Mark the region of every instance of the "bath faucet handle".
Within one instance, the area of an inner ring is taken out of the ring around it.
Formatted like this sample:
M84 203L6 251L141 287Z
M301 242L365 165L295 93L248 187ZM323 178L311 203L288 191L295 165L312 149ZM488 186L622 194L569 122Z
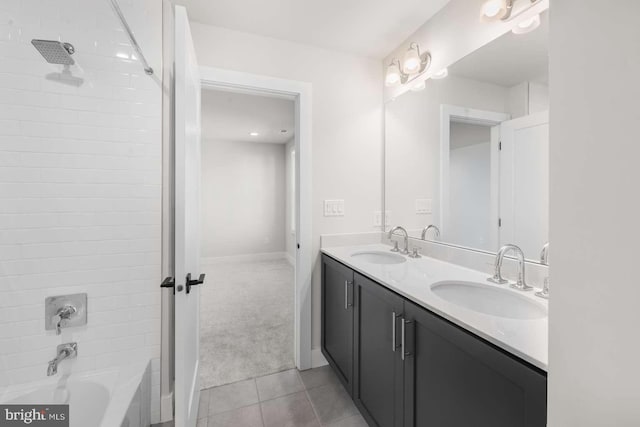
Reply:
M414 247L412 251L408 256L411 258L418 259L416 258L421 258L421 256L418 251L419 249L418 247Z
M60 308L57 312L53 319L55 323L56 327L56 335L61 335L62 323L64 321L70 319L72 315L74 315L77 311L76 307L70 305L66 305Z

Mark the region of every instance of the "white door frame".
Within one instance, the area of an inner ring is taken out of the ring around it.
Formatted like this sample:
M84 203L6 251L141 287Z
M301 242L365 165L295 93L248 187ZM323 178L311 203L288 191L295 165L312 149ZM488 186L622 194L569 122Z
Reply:
M311 369L311 354L312 350L311 333L311 322L312 232L311 228L312 222L311 200L312 188L312 161L311 152L312 130L312 85L308 83L210 67L200 66L200 72L203 89L218 89L225 88L235 91L264 92L289 98L295 101L295 131L296 171L296 199L297 205L296 234L298 248L296 254L295 273L294 340L295 365L299 370Z
M442 104L441 109L440 136L440 196L439 217L437 222L443 233L446 232L449 204L449 185L450 145L450 123L453 119L460 122L490 126L495 126L511 118L511 114L474 109L452 105ZM491 144L492 148L491 152L492 162L499 162L498 150L499 138L492 132ZM499 170L491 171L491 176L492 188L498 183L498 176ZM498 201L496 193L496 197L492 197L492 214L498 211ZM492 236L497 233L497 224L495 224L496 233L491 232Z

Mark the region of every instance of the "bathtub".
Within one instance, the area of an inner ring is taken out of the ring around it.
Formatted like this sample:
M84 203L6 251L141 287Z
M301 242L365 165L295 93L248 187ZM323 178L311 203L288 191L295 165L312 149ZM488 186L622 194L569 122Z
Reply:
M150 365L148 361L144 363L136 363L126 366L96 371L58 375L33 383L9 386L2 392L0 400L3 404L69 404L70 427L148 427L150 423Z

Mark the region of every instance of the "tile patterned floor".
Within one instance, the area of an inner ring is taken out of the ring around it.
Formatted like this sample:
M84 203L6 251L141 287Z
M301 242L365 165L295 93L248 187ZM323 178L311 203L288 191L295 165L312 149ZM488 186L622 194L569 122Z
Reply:
M295 369L213 388L202 390L201 393L197 427L367 427L367 423L361 416L343 387L329 366L300 372Z

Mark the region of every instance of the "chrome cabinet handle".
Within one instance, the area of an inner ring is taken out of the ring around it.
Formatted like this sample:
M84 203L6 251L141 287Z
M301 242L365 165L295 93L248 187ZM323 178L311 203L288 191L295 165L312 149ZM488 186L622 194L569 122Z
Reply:
M393 312L392 313L392 351L395 352L396 352L396 315L395 311Z
M353 283L349 282L351 281L345 280L344 287L344 306L345 310L348 310L350 306L354 305L350 303L349 303L348 299L349 293L348 289L351 284Z
M401 329L401 358L404 362L406 356L408 356L411 354L408 352L406 352L406 324L409 324L413 322L411 321L407 321L407 320L403 318L402 320Z
M403 317L401 325L401 358L404 362L405 358L405 337L406 333L405 326L405 320Z

